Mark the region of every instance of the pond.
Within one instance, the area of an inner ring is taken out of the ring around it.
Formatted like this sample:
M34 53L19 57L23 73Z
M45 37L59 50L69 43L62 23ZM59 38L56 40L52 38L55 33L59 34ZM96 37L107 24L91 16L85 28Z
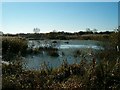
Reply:
M98 52L102 50L104 50L104 48L102 47L104 44L103 42L90 40L29 40L28 43L29 48L36 48L43 47L47 47L51 46L55 48L58 48L58 52L59 56L58 57L54 57L47 54L47 52L43 51L44 52L35 55L35 54L30 55L32 54L26 56L25 58L24 56L23 63L23 68L33 70L31 69L35 70L39 70L42 64L45 63L49 65L49 66L54 68L55 67L59 67L63 62L63 60L65 60L69 63L67 64L79 63L81 59L92 60L93 56L94 58L93 54Z

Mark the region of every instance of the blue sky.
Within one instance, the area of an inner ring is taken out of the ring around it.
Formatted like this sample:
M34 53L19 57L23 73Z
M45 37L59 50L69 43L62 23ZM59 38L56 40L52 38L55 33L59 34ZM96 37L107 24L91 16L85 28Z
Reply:
M73 32L77 32L81 30L85 30L87 28L91 28L91 29L95 28L101 31L112 30L118 26L118 3L116 2L55 2L57 3L53 2L3 2L2 5L2 20L3 32L6 33L32 33L34 28L38 27L42 33L47 32L53 31L54 29L58 31Z
M120 0L2 0L2 2L118 2Z
M120 11L118 13L118 26L120 26ZM120 10L120 2L118 4L118 10Z

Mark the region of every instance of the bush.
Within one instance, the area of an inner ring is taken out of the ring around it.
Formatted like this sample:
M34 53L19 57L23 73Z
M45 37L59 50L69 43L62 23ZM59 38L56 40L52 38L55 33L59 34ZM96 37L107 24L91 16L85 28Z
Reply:
M15 57L13 56L20 54L18 55L22 55L26 54L26 50L28 46L27 43L28 42L24 39L16 37L3 37L2 40L2 50L3 60L4 58L9 59L13 57Z

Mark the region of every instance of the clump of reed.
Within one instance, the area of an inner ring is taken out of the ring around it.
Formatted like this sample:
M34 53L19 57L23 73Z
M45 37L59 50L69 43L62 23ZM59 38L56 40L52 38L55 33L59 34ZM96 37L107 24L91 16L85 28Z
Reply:
M58 57L59 56L58 49L54 48L52 49L51 49L47 51L48 55L52 56L53 57Z

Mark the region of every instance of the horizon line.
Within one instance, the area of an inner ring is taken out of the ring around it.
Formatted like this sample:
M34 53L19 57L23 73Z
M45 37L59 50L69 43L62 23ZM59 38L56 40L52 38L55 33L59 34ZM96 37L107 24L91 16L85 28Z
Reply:
M15 33L11 33L7 32L5 33L2 31L0 31L0 33L7 34L31 34L36 32L23 32ZM60 32L69 33L73 33L84 32L88 32L85 30L81 30L79 31L74 32L66 31L56 31L56 33ZM107 30L103 31L95 31L99 33L100 32L108 32L106 31L111 32L117 32L114 30ZM52 31L48 32L38 32L38 34L43 33L43 34L48 33L54 32L55 31ZM90 32L95 32L92 30L90 30Z

